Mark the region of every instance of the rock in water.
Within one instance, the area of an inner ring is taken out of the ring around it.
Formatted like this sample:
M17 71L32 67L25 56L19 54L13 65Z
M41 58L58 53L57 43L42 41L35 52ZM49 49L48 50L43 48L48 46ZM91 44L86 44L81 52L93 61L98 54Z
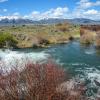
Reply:
M94 81L97 86L100 86L100 82L98 80L94 80Z

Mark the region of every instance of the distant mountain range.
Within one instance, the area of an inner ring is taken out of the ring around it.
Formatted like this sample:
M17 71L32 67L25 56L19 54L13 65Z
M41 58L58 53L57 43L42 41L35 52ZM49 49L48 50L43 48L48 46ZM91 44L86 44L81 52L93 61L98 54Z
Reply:
M31 24L55 24L64 22L68 22L68 23L81 25L81 24L85 25L92 24L99 24L100 26L100 21L97 21L89 19L82 18L68 19L55 19L51 18L49 19L45 19L37 21L32 20L28 19L9 19L5 18L5 19L0 20L0 25L18 25Z

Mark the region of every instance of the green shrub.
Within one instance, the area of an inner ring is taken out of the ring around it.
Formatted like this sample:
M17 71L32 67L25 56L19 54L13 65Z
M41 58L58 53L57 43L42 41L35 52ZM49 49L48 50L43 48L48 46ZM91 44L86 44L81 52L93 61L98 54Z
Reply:
M15 46L17 43L16 39L13 37L14 36L9 33L0 33L0 48L4 47L5 46Z

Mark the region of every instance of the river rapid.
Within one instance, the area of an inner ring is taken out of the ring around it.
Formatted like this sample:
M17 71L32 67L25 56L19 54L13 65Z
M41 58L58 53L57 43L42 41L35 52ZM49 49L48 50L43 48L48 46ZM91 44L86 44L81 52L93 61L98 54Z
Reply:
M57 63L58 64L59 64L67 70L69 70L68 71L72 77L73 78L77 78L81 80L82 81L86 81L86 84L88 88L87 94L90 96L95 96L95 95L99 89L100 91L100 86L98 86L95 82L95 81L100 82L100 49L96 49L94 45L87 46L85 45L81 45L79 41L73 41L67 44L61 44L52 46L48 48L40 48L36 49L30 48L24 49L6 50L1 50L0 48L0 66L1 68L0 73L6 74L6 71L11 72L9 71L15 67L19 70L22 70L27 62L32 61L34 63L43 63L51 59ZM22 66L20 67L16 67L18 66ZM25 63L22 62L24 61Z

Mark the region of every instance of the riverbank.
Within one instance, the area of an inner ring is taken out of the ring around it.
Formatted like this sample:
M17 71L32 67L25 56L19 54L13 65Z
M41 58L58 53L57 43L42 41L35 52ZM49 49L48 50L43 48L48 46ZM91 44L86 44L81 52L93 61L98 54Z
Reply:
M10 26L0 27L0 33L8 33L12 35L17 41L16 47L21 48L29 48L34 47L32 48L44 47L48 47L54 44L62 44L67 43L71 40L75 38L80 36L80 31L79 26L75 25L71 25L71 24L64 22L66 23L62 23L50 25L30 25L14 26ZM8 46L12 46L13 47L11 44L12 42L7 41L7 44L6 43L2 45L4 46L1 47L5 46L5 44L7 48L7 46L8 44Z

